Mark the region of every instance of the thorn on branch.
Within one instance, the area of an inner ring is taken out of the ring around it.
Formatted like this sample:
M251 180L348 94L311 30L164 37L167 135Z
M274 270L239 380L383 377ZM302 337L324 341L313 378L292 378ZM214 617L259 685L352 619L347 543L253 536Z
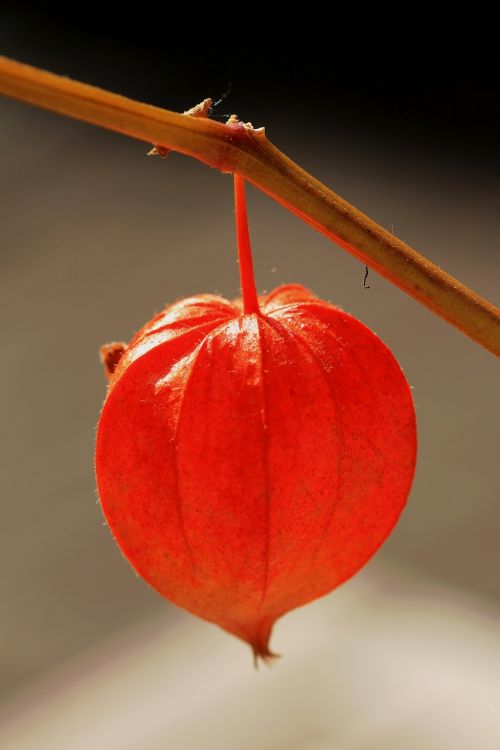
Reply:
M149 151L147 152L147 156L159 156L162 158L166 158L171 150L158 144L153 144L153 148Z
M207 98L193 107L185 111L183 114L191 117L204 118L208 118L213 107L213 102L211 98ZM170 152L172 150L158 144L153 144L153 148L147 152L147 156L159 156L162 158L166 158Z

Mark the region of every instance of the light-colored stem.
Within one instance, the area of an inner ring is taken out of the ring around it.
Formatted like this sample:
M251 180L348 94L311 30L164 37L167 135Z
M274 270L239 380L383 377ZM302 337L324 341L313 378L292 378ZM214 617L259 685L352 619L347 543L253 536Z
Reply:
M155 144L187 154L225 172L238 173L397 286L487 349L500 356L500 310L472 291L345 201L298 166L269 142L263 130L255 130L239 122L219 123L206 118L179 114L146 104L22 64L0 56L0 93Z

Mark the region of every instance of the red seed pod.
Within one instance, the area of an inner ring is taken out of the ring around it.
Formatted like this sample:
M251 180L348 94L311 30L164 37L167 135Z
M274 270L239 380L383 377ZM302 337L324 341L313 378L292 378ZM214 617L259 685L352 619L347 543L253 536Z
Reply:
M257 300L246 255L245 224L239 188L239 231L244 306L207 293L172 304L136 333L114 369L97 431L96 466L99 495L107 521L122 551L141 576L169 600L249 642L256 656L270 657L269 639L273 623L284 613L328 593L359 570L383 542L395 524L406 501L414 473L416 450L415 416L410 389L396 360L382 341L359 321L298 285L286 285ZM120 345L114 344L109 359L113 371Z

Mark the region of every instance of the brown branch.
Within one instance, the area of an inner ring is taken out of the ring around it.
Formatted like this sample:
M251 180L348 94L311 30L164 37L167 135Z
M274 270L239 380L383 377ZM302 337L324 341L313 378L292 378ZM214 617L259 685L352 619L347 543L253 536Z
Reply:
M269 142L263 129L256 130L233 119L224 125L206 118L174 113L22 64L0 56L0 92L11 97L119 132L132 137L189 155L223 171L238 173L397 286L487 349L500 356L500 310L447 274L434 264L360 212L298 166Z

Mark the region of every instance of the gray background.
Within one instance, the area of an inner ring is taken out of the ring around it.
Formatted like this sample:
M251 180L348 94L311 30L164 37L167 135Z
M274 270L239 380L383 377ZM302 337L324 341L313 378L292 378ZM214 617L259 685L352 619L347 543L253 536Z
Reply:
M0 690L12 691L49 666L126 623L169 607L173 619L180 614L134 576L114 545L96 502L93 462L94 432L106 387L97 356L100 343L126 339L168 301L197 292L238 293L231 178L175 154L164 160L147 158L145 145L6 100L1 102L1 234L2 446L2 622ZM500 520L498 363L493 357L373 273L369 277L370 290L362 289L364 267L254 189L249 190L249 212L259 290L270 289L281 282L300 282L363 320L392 348L414 389L420 444L417 474L407 510L380 555L395 564L412 562L432 576L498 599L500 594L498 531ZM417 159L376 140L368 145L327 128L313 138L290 129L270 134L287 152L349 200L487 298L498 298L499 180L432 159Z

